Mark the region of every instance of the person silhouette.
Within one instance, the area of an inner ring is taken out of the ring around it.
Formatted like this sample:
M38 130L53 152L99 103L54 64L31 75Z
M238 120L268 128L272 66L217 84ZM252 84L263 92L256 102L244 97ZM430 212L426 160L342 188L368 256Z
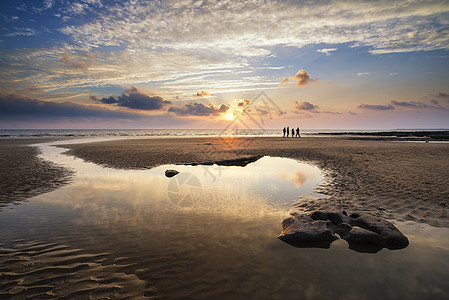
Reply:
M289 136L289 128L287 125L286 132L288 138Z
M300 137L300 130L298 126L296 129L296 137Z
M291 132L293 138L295 136L294 132L294 128L292 128Z
M285 137L286 132L286 128L284 126L283 131L283 137Z

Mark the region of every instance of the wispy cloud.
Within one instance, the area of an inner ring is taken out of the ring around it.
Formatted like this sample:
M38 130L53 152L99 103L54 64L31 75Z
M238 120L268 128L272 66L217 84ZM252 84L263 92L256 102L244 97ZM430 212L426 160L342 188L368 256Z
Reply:
M417 102L413 101L409 102L405 101L393 101L395 100L391 101L391 104L398 107L418 108L429 108L429 105L426 104L422 102Z
M239 53L246 56L261 56L267 54L267 50L262 48L280 44L301 47L307 44L355 42L373 47L374 51L407 51L419 49L426 50L448 48L447 40L439 38L443 34L435 35L429 34L429 30L447 31L445 19L449 10L449 5L441 1L412 2L394 1L394 3L384 1L374 2L363 1L348 3L335 1L310 3L269 1L262 3L247 1L224 3L217 1L201 3L184 2L161 3L153 2L130 4L117 4L106 7L107 12L89 23L79 27L66 27L61 31L74 38L77 43L88 44L93 46L110 45L127 45L132 48L146 48L154 44L169 48L184 49L191 49L208 47L222 51ZM225 13L229 18L221 18Z
M402 108L419 109L431 109L446 110L446 108L441 105L438 101L433 99L434 100L430 100L430 104L428 103L423 102L419 101L391 101L391 104L395 106L396 107Z
M327 48L323 49L318 49L317 52L325 54L327 56L331 55L332 53L333 52L337 50L337 48Z
M356 74L359 78L360 77L371 75L371 73L369 72L360 72Z
M439 93L435 94L436 97L447 98L449 98L449 93L441 92L437 92Z
M54 30L63 34L64 38L56 41L55 47L42 49L19 49L2 52L2 68L13 75L0 86L7 86L12 83L23 88L31 82L49 89L80 88L123 84L127 85L152 82L170 87L190 79L199 81L198 86L204 86L205 82L213 84L213 79L203 79L211 74L235 74L238 69L261 66L254 63L254 58L266 58L273 54L271 49L281 46L300 48L308 45L349 43L354 46L366 46L376 53L387 53L449 49L448 27L449 3L438 1L360 1L356 2L326 1L305 2L251 1L225 2L214 0L201 2L179 1L166 2L150 1L145 2L85 0L81 1L47 1L32 10L32 5L18 5L17 9L34 12L36 18L45 13L67 21L83 15L74 22L61 22ZM11 35L34 35L39 33L42 28L21 27L2 32ZM327 56L335 51L335 46L317 50ZM241 89L259 82L254 77L246 86L242 85ZM300 84L309 82L306 77L301 77L296 81ZM39 18L48 18L47 14Z
M395 108L394 106L390 104L384 105L378 105L364 104L360 104L357 108L361 109L372 110L378 110L382 111L389 110L394 110Z

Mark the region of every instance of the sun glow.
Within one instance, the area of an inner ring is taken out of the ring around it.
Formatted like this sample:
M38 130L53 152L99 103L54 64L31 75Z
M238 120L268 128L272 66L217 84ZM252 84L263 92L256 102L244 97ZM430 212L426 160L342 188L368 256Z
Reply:
M233 120L235 116L234 116L233 112L228 112L227 114L226 112L225 119L228 120Z

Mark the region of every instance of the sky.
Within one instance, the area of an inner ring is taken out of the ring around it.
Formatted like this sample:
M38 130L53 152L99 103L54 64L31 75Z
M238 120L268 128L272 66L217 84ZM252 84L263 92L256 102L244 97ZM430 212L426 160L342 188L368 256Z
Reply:
M449 1L334 1L330 0L288 1L214 1L58 0L30 1L2 0L0 4L0 128L210 128L219 129L231 126L262 129L281 128L287 126L305 129L424 129L449 128Z

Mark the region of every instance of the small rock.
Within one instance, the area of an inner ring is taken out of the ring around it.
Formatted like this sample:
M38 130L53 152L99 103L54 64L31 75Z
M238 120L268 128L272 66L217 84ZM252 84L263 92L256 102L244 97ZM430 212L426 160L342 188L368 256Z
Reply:
M166 170L165 172L165 176L169 178L170 178L178 174L179 172L176 170L168 169L170 170Z

